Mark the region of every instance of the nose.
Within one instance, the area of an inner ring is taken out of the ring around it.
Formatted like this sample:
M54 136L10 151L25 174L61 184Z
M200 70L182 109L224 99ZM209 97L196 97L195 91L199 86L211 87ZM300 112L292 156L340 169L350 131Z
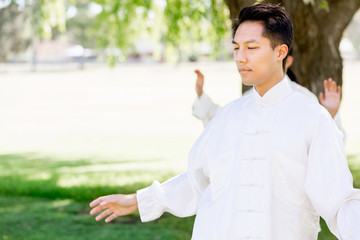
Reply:
M240 64L245 64L247 61L247 59L243 51L244 50L238 49L234 51L234 60L237 62L242 63Z

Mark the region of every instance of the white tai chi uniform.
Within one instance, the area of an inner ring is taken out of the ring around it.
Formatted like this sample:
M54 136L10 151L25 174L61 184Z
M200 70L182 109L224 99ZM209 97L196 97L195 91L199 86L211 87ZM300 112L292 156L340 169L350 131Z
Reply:
M194 116L199 119L203 122L204 126L206 126L217 113L221 110L221 106L215 104L212 100L207 94L203 93L200 98L196 98L193 104L192 111L193 116ZM306 88L300 85L293 81L289 81L291 86L294 90L304 94L315 101L318 102L318 98L310 91ZM334 118L333 118L337 126L342 133L344 137L344 141L346 137L346 135L345 131L342 125L339 111L338 111ZM248 91L244 93L244 96L250 92L252 91Z
M196 214L192 240L317 240L319 215L323 217L331 230L341 240L360 239L360 191L353 188L351 174L348 167L341 134L328 112L319 104L292 88L288 79L284 77L282 81L273 87L262 97L253 89L251 93L226 105L208 125L191 150L187 171L161 184L156 181L149 187L138 191L137 198L141 220L145 222L159 218L166 211L180 217L190 216Z

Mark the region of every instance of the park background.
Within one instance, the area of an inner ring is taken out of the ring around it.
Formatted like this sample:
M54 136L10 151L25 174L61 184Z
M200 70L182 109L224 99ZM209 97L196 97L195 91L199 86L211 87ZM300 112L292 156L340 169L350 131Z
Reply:
M195 78L194 69L200 69L205 74L205 90L217 104L223 105L241 96L240 78L235 65L231 58L230 34L219 52L214 51L213 40L201 39L197 45L186 43L183 51L170 47L165 51L149 34L133 37L135 44L109 48L96 44L96 34L81 38L72 37L80 29L72 30L71 21L80 20L81 9L86 6L99 11L96 4L78 0L82 5L77 7L76 3L65 5L67 29L63 32L53 29L52 36L29 29L30 37L15 35L16 26L5 27L10 21L1 17L12 4L17 4L18 13L26 10L26 1L2 1L0 15L2 30L0 41L20 42L27 41L23 48L17 49L11 47L2 50L0 68L0 188L0 239L190 239L194 217L182 219L166 214L159 220L144 224L140 223L137 213L117 219L111 223L97 222L88 214L90 201L100 195L118 193L131 193L152 183L154 179L163 181L185 170L187 163L187 156L193 143L204 129L202 123L191 115L191 109L195 96ZM360 83L360 53L358 38L360 34L360 16L359 10L348 27L357 31L345 34L341 46L343 57L343 94L341 106L341 116L346 133L346 151L353 175L355 186L360 187L360 112L358 108ZM335 239L322 223L323 230L318 239ZM124 49L131 49L126 55ZM8 28L14 30L10 35Z

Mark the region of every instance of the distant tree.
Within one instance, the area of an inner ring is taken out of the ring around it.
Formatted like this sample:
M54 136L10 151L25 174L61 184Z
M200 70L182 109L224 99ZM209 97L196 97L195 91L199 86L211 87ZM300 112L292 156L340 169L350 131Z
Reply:
M98 0L95 1L103 7L103 11L98 15L99 39L102 46L126 46L133 42L139 32L146 31L154 20L154 11L163 21L161 31L163 32L165 45L181 47L185 42L197 42L203 39L210 39L214 44L216 52L223 47L222 42L229 34L229 28L228 20L233 21L242 7L250 6L256 2L278 3L284 6L293 19L295 39L293 53L295 60L292 68L302 85L306 87L316 94L323 90L323 80L331 76L339 85L342 85L342 60L339 49L340 42L345 29L360 6L360 0L349 0L345 1L333 0L265 0L261 1L249 0L192 0L188 1L176 0L124 0L120 1Z
M5 61L11 53L18 53L23 51L27 49L31 42L31 30L30 32L31 23L29 18L30 14L29 10L19 10L19 5L15 2L11 2L9 5L1 9L0 10L0 61Z
M184 46L189 46L194 48L193 45L203 40L213 43L215 54L220 53L223 48L222 42L229 37L229 32L231 24L229 17L229 11L222 0L212 0L208 1L198 0L185 1L181 0L130 0L114 1L97 0L96 3L102 6L102 12L97 15L97 25L99 46L114 48L119 47L123 50L125 55L131 50L131 46L139 36L150 33L153 39L164 44L166 50L174 49L179 53L183 52Z
M91 2L84 0L77 0L72 7L76 10L76 14L68 18L66 22L66 30L65 34L69 42L79 44L86 48L96 48L97 40L98 36L99 36L98 32L94 29L96 21L96 13L91 13Z

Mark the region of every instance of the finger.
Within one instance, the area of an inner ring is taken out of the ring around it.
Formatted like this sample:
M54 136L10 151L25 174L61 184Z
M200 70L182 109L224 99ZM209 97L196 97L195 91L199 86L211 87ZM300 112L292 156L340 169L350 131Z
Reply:
M201 71L197 69L194 71L196 73L198 78L203 78L204 77Z
M332 92L336 92L337 88L336 86L336 82L334 81L332 81L331 84L331 90Z
M197 75L198 78L201 74L202 75L200 71L197 69L194 71Z
M98 221L102 219L112 213L113 212L109 209L107 209L105 210L94 219L97 221Z
M104 209L108 208L107 207L102 205L100 205L94 208L90 211L90 215L93 215Z
M91 206L89 207L94 207L100 203L103 199L105 197L100 197L94 200L89 204Z
M118 217L118 215L114 213L113 214L106 218L105 221L107 223L111 221L117 217Z
M326 80L324 80L324 88L325 96L329 90L328 85L328 81Z
M341 86L338 86L337 88L337 92L340 96L341 94Z

